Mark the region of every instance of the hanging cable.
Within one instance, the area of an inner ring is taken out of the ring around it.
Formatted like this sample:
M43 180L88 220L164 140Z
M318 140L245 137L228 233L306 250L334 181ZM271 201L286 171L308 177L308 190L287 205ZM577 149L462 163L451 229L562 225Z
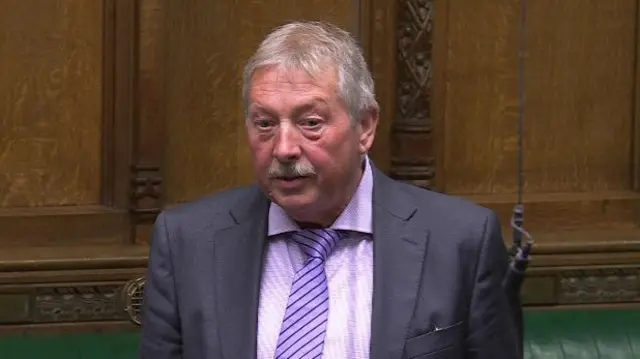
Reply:
M521 0L520 37L518 57L519 67L518 71L519 79L518 96L519 102L518 123L517 186L517 202L514 208L510 223L512 230L512 244L510 254L509 267L502 284L508 298L512 315L517 332L519 349L519 359L524 358L524 348L523 344L524 336L522 307L520 298L521 288L525 278L525 272L529 264L529 257L533 243L531 235L522 227L524 220L524 121L525 95L525 62L526 56L527 0Z
M527 11L527 0L521 0L519 52L519 85L518 140L517 171L517 203L514 208L511 220L512 234L512 242L511 255L516 259L520 259L516 265L518 267L524 267L520 270L526 269L526 264L532 245L532 236L522 227L524 220L524 203L523 199L524 189L524 120L525 98L525 64L527 44L526 45ZM526 239L524 246L522 242L524 236Z
M520 36L518 57L519 71L519 94L518 131L518 162L517 167L518 173L518 204L523 204L524 180L523 154L524 134L524 117L525 95L525 62L527 45L526 42L526 19L527 11L526 0L522 0L521 7L521 19Z

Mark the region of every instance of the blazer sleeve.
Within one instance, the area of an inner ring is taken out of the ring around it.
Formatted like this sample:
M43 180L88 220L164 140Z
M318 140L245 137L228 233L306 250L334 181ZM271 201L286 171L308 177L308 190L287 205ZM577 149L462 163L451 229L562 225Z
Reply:
M155 222L150 249L146 281L144 289L140 350L140 359L182 359L182 348L181 331L176 296L174 275L170 244L170 234L167 228L165 214L160 214Z
M469 323L466 341L467 354L464 358L483 359L519 359L520 348L522 344L518 342L517 328L511 314L511 308L502 285L508 266L508 257L501 233L499 221L496 215L492 211L486 219L476 267L474 286L471 302Z

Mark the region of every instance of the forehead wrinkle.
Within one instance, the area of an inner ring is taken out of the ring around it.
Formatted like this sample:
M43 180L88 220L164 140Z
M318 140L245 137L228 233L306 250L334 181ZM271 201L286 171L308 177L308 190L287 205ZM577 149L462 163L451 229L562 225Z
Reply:
M293 105L288 109L289 115L295 114L299 115L303 112L318 110L316 111L326 111L329 107L328 102L323 97L315 96L307 98L303 98L298 101L292 100L286 103ZM276 115L277 112L281 112L282 108L278 108L277 105L283 103L280 101L273 101L277 104L275 107L266 102L254 101L251 106L250 111L253 112L264 112L270 115Z
M282 64L276 65L266 66L256 71L252 77L252 83L258 77L264 78L267 77L274 77L277 79L273 82L296 84L307 84L316 86L327 85L334 87L336 87L339 79L337 70L331 67L328 69L317 68L319 69L311 69L295 66L289 66Z
M291 69L281 66L269 66L256 71L253 76L252 83L249 93L249 112L263 111L269 113L270 117L278 114L291 116L305 107L319 107L330 108L335 101L341 104L338 91L337 74L334 70L323 70L324 76L310 76L305 70L296 68Z

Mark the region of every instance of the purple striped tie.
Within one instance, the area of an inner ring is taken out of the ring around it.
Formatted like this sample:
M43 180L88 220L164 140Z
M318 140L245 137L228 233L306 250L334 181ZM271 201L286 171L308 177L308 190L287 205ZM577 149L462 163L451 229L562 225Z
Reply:
M333 249L340 238L337 231L329 229L319 229L315 230L303 230L293 234L293 239L307 256L306 264L294 275L290 294L276 348L276 359L321 358L323 352L329 306L329 297L326 273L324 267L324 262Z

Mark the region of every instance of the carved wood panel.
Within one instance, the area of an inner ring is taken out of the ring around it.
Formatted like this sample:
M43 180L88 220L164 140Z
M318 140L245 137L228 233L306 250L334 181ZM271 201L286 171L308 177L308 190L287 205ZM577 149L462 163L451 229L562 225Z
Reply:
M526 281L523 290L523 304L530 306L569 305L619 304L640 303L640 267L636 266L586 267L578 268L559 268L551 270L539 271L533 270Z
M145 273L147 249L145 246L120 247L91 246L81 247L76 246L64 248L53 247L46 253L36 250L8 253L4 251L0 252L0 333L8 331L14 332L48 330L52 331L86 329L98 322L103 328L114 327L123 328L122 324L126 324L126 315L123 311L121 292L124 284L129 280Z
M435 157L433 139L433 122L431 109L433 68L432 64L434 0L404 0L400 2L397 17L397 58L396 111L392 128L391 161L390 175L394 178L405 181L421 187L432 188L435 175Z

